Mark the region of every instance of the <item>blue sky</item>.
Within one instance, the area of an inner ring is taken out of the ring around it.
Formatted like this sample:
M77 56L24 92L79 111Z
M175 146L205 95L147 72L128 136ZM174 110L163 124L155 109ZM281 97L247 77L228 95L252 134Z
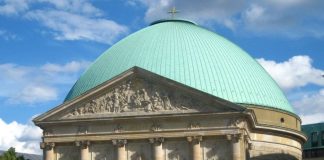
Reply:
M177 17L191 20L227 38L241 47L257 59L274 78L284 91L296 111L301 117L304 124L324 121L324 78L320 76L324 74L324 12L324 1L316 0L311 1L305 0L270 0L260 1L254 0L244 1L230 0L226 1L218 0L205 0L201 1L187 0L173 1L169 0L32 0L0 0L0 124L0 130L6 132L0 132L0 149L6 149L11 146L15 146L20 152L40 153L38 143L41 134L40 130L31 124L32 117L48 110L61 103L69 90L88 65L113 44L124 37L146 26L151 22L163 18L169 18L167 11L175 5L180 12Z

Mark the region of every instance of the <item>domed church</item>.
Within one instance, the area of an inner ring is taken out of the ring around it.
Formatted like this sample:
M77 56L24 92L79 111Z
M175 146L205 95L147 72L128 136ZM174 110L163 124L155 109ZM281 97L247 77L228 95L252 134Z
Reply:
M155 21L149 26L138 31L121 40L112 46L99 57L92 64L77 81L71 89L62 104L35 118L33 122L43 130L43 137L40 145L44 152L44 160L199 160L239 160L292 159L300 160L302 156L302 144L307 140L300 130L301 121L276 83L254 58L237 46L223 37L190 21L173 19Z

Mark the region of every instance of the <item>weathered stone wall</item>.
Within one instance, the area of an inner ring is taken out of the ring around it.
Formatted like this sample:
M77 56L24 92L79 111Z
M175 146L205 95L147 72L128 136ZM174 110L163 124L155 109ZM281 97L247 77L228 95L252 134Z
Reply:
M55 154L55 159L58 160L73 160L80 159L80 155L78 147L77 147L73 145L63 145L59 146L56 146L54 150Z
M206 160L229 160L233 157L231 157L232 153L231 146L230 148L231 143L230 141L226 139L221 139L209 138L202 142L203 150L203 159Z
M301 122L299 118L294 115L290 113L273 109L267 108L262 107L264 108L254 106L254 107L249 106L249 108L253 110L257 119L258 123L261 124L270 125L279 127L283 127L299 131L301 130Z
M302 158L302 150L300 142L297 141L292 138L289 138L285 136L276 135L269 133L267 135L266 131L265 133L252 133L250 134L251 138L250 145L248 152L249 157L254 160L273 159L292 159L292 160L296 159L301 160Z
M208 137L200 142L200 147L202 152L200 152L200 158L204 160L228 160L232 159L231 154L231 141L222 138L212 137ZM192 155L192 145L186 138L168 139L162 142L162 154L163 160L190 160ZM126 145L125 160L152 160L154 156L154 145L148 141L140 140L135 141L129 141ZM117 148L119 146L114 146L112 142L106 141L108 142L95 142L89 145L89 153L86 158L89 160L114 160L118 159ZM55 147L54 152L55 156L55 160L75 160L80 159L80 147L72 143L67 144L59 144Z
M246 109L242 106L204 93L153 75L135 73L131 71L99 86L92 91L59 106L34 119L35 124L41 127L44 131L41 147L44 151L45 160L91 160L142 160L146 159L151 160L207 160L228 159L235 160L254 159L258 160L267 159L301 159L301 144L305 139L300 132L300 119L295 115L277 110L250 106Z
M115 150L112 144L110 143L95 143L90 146L90 150L89 151L91 156L91 160L110 160L114 159L115 155Z

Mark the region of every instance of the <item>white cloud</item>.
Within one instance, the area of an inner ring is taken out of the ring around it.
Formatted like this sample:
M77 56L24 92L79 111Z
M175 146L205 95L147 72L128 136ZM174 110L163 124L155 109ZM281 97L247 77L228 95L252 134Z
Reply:
M98 16L103 14L103 12L99 9L95 7L90 3L86 0L4 0L2 3L0 0L0 15L17 15L21 13L23 13L31 9L32 5L41 3L42 4L49 4L53 6L55 8L59 10L88 15L91 16Z
M308 93L302 96L301 99L300 99L293 103L295 107L298 108L299 112L305 113L306 112L312 112L316 113L324 111L324 89L322 89L317 92L313 93ZM308 109L311 108L311 110Z
M48 63L39 67L22 66L15 64L0 64L0 80L2 84L0 87L0 97L5 98L8 103L13 104L18 104L25 103L30 104L46 102L58 99L59 89L60 87L66 85L71 86L69 85L73 84L80 74L90 63L86 61L72 61L65 64L58 64Z
M287 61L282 62L278 62L270 60L266 60L262 58L257 60L276 81L279 85L282 88L287 91L292 89L305 86L309 84L313 84L321 86L324 86L324 78L321 76L324 74L324 70L317 69L312 66L312 60L309 56L303 55L298 55L300 56L295 56L291 58Z
M267 71L274 79L278 83L281 88L285 90L288 97L297 114L301 117L303 124L308 124L313 123L324 122L324 87L324 78L322 77L324 74L324 70L318 69L312 66L312 60L309 56L303 55L297 55L299 56L294 56L288 60L283 62L278 62L271 60L266 60L262 58L257 60ZM310 92L311 91L305 91L304 88L311 84L317 87L323 88L318 90Z
M258 5L251 5L250 8L248 8L245 12L245 17L248 23L251 22L258 21L260 17L261 19L265 17L264 16L265 8L262 7Z
M176 17L180 18L189 19L194 21L198 23L205 23L214 22L222 24L231 29L235 28L235 21L233 16L237 15L245 6L245 2L241 0L237 1L238 0L226 0L228 1L220 0L207 0L203 2L194 0L156 0L152 1L148 0L138 0L139 3L144 4L147 8L146 15L145 13L145 18L147 22L151 22L155 20L169 18L168 12L171 8L175 6L179 12ZM130 1L133 3L135 1Z
M254 0L248 1L238 0L204 0L203 2L194 0L129 0L130 4L134 5L134 3L141 4L147 7L145 18L148 22L163 18L168 18L167 11L174 6L176 6L180 12L177 17L189 19L203 24L216 23L224 26L233 30L248 31L248 33L263 34L274 36L303 37L316 37L320 38L324 37L324 28L322 27L324 23L324 15L323 13L324 1L294 0L266 0L262 1Z
M9 102L13 104L25 103L29 103L29 104L33 103L48 102L46 101L56 100L58 96L58 92L57 92L56 88L49 86L37 84L31 84L27 86L26 86L15 95L9 99Z
M302 121L302 125L311 124L324 122L324 113L313 113L315 114L302 115L304 114L299 115Z
M297 112L300 116L303 122L303 124L308 124L315 123L324 122L324 112L323 114L324 108L324 87L322 90L321 88L318 92L312 93L314 92L309 93L305 93L300 97L293 102L293 106L294 106Z
M41 151L39 147L39 143L41 140L42 133L41 129L31 124L21 124L14 121L10 123L8 123L4 122L0 117L0 150L6 150L11 147L15 148L17 152L30 153L37 154L41 154Z
M75 13L84 14L92 16L99 16L103 14L101 10L95 7L90 3L86 0L36 0L39 2L43 2L47 3L52 4L54 5L56 9L70 12Z
M12 40L18 39L16 38L18 37L14 34L5 30L1 30L0 28L0 38L1 38L7 41Z
M41 69L46 72L49 73L66 72L78 72L80 70L85 68L91 64L87 61L72 61L63 65L56 64L50 63L48 63L42 66Z
M276 36L281 36L283 35L294 38L303 37L313 37L322 38L324 35L324 29L319 26L323 26L323 18L324 18L322 9L324 5L324 1L316 1L298 0L292 1L290 0L286 1L270 0L265 1L253 1L242 13L241 22L244 29L255 33L268 34Z
M90 3L89 0L5 0L2 5L0 0L0 15L22 15L25 19L36 21L49 29L50 30L46 32L53 34L54 38L58 40L80 40L93 41L101 43L111 44L120 36L128 32L128 28L112 20L104 18L104 12Z
M273 36L286 36L294 38L299 37L311 37L324 38L324 15L323 13L324 1L296 0L266 0L262 1L254 0L249 1L239 0L204 0L203 2L195 0L129 0L125 3L134 7L139 4L146 6L145 20L149 22L163 18L169 18L168 10L174 6L179 7L180 12L178 17L192 20L205 25L208 25L217 23L239 33L245 32L257 34L263 34ZM68 23L71 17L80 20L89 22L95 22L106 27L107 22L113 22L119 26L120 30L119 34L113 35L111 31L106 35L116 36L125 33L125 26L121 25L110 19L103 18L104 12L95 6L88 0L4 0L0 6L0 15L16 15L20 13L24 14L28 11L36 14L33 6L37 6L40 11L33 19L38 21L55 32L55 38L62 40L93 40L97 42L109 44L109 40L117 37L114 37L104 41L101 38L95 37L99 35L93 30L100 28L91 27L85 23L80 24L88 26L81 28L73 23ZM55 15L63 15L64 12L69 18L55 17L52 11L56 11ZM112 23L109 23L107 30L111 29ZM85 31L90 32L90 34L85 34ZM46 15L39 15L44 12ZM37 4L42 4L40 8ZM56 19L50 20L52 18Z
M100 18L91 18L68 12L64 11L52 10L38 10L29 12L26 16L28 19L35 20L41 23L53 31L54 35L57 40L83 40L94 41L102 43L112 44L116 38L121 35L126 34L128 30L126 26L121 25L111 20L104 19Z
M1 2L0 3L0 15L17 15L21 12L25 11L29 8L28 1L29 0L5 0Z

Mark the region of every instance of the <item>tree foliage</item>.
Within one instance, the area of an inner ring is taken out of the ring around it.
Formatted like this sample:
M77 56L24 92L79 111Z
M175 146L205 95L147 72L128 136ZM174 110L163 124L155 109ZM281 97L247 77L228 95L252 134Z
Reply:
M15 148L12 147L10 148L0 156L0 160L27 160L22 156L17 156L16 151L15 153Z

